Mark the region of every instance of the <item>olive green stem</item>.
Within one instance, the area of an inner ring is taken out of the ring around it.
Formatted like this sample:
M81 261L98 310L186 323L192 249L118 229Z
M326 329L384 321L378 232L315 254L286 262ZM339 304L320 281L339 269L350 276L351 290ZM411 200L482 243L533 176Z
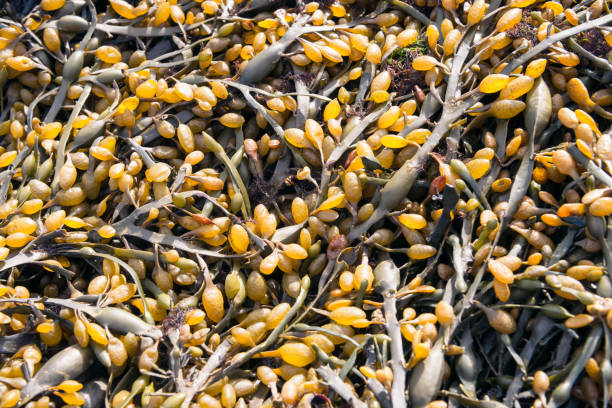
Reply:
M342 157L345 152L361 138L363 137L363 133L368 126L379 118L385 112L389 109L391 102L391 97L386 104L382 105L367 116L359 121L333 150L323 167L320 184L321 190L317 200L316 206L318 206L326 199L331 175L331 167Z
M51 184L52 190L57 190L59 183L59 179L60 169L64 166L65 151L67 144L72 132L73 124L77 117L80 113L91 92L93 86L91 83L87 83L83 88L83 90L72 111L67 123L62 127L62 131L57 149L56 161L55 165L54 178Z
M604 330L604 358L602 362L600 367L601 377L602 384L610 384L612 377L612 362L610 361L611 355L611 349L612 345L611 332L610 328L608 327L606 323L602 323ZM607 408L608 402L609 391L608 387L603 387L603 394L604 408Z
M559 384L555 388L552 393L547 408L556 408L564 404L570 397L573 385L584 368L587 361L593 354L596 350L601 339L603 330L601 325L597 324L591 330L581 350L564 380Z
M455 399L466 406L470 407L485 408L506 408L508 406L498 401L489 399L487 400L479 400L475 398L471 398L458 393L442 390L441 393L444 396L449 397Z
M338 374L327 365L318 368L317 372L328 385L341 397L350 404L350 406L358 408L367 408L368 405L360 400L353 391L341 378Z
M67 78L66 76L67 68L75 68L70 66L71 64L80 62L80 67L78 71L80 71L83 65L83 57L82 55L93 35L98 25L97 22L97 12L92 0L87 0L87 4L90 12L92 21L90 22L89 27L82 40L80 41L78 46L68 59L64 65L63 72L63 78L56 97L44 118L43 122L48 123L53 122L64 101L69 87L78 77L78 72L75 72L76 76L75 78Z
M540 342L553 328L554 324L552 320L547 318L541 314L536 317L534 328L529 339L521 351L520 355L525 364L528 365L536 350ZM513 380L507 390L504 402L508 406L512 406L515 397L522 387L524 378L523 372L517 367Z
M134 281L136 285L138 293L142 301L143 305L143 313L145 321L150 324L154 326L155 322L149 310L145 297L143 288L139 277L135 270L129 265L127 263L116 257L108 254L97 252L90 248L84 247L78 252L82 256L87 256L98 257L106 259L115 262L125 269Z
M87 241L82 243L75 243L75 245L82 247L88 247L97 248L106 251L119 258L124 259L139 259L148 262L155 262L155 253L150 251L121 248L116 248L109 245L88 243ZM189 258L179 257L178 261L171 264L183 269L189 270L197 267L197 264ZM164 258L161 260L169 265L171 263L166 262Z
M295 302L279 324L278 324L268 336L264 342L257 345L241 355L227 367L215 376L215 379L219 379L228 374L233 370L241 366L247 362L256 354L264 351L274 345L291 320L294 318L298 311L303 305L310 286L310 279L308 275L305 275L302 279L301 284L301 288Z
M504 74L509 74L519 66L524 64L535 56L544 52L547 48L556 43L581 32L594 28L604 26L612 22L612 14L607 14L598 18L564 30L547 38L539 43L528 51L512 61L500 72Z
M389 181L381 191L381 200L371 217L351 231L347 237L348 242L353 242L365 234L370 227L385 217L388 212L394 210L406 196L415 182L420 170L432 151L440 142L450 129L450 125L460 119L466 109L476 103L471 99L462 103L455 104L451 103L455 96L458 87L463 65L471 49L472 33L459 44L447 84L445 95L445 101L441 118L426 141L412 158L404 163L394 174ZM427 108L433 110L438 101L428 102L432 106ZM427 117L423 116L420 122L426 121ZM404 129L401 135L408 129Z
M95 25L95 30L111 34L135 37L164 37L183 32L181 27L145 27L123 26L118 26L104 23ZM183 27L186 32L200 27L205 23L203 22L193 24Z
M595 162L586 157L577 147L577 146L573 144L570 146L568 146L567 151L596 178L607 186L612 188L612 178L605 171L595 164Z
M243 211L248 218L251 214L251 206L248 191L237 169L234 165L221 145L209 135L205 132L202 132L205 146L212 151L215 156L224 163L233 181L237 186L243 197Z
M331 275L325 284L322 288L322 290L317 291L317 294L313 300L306 308L302 314L293 322L290 328L294 325L300 322L310 311L316 304L322 295L326 292L328 288L335 279L340 272L340 271L348 269L348 265L343 261L336 264Z
M483 229L480 234L477 240L473 245L474 246L474 250L477 251L488 241L488 238L491 233L497 226L497 224L495 224L494 228L489 228L489 227L488 223Z
M405 357L403 347L402 336L399 324L397 318L397 308L396 303L395 290L389 289L383 294L384 298L383 308L386 322L385 324L387 333L391 338L391 366L393 373L393 380L391 392L391 397L394 408L399 408L406 407L407 403L405 394L406 384L406 378Z
M240 219L219 204L214 198L203 192L198 192L198 195L202 196L216 207L221 211L233 221L240 224L245 228L247 232L250 237L261 250L265 249L267 245L266 241L261 238L255 234L248 228L244 224Z
M197 376L190 387L182 392L185 392L185 397L180 407L185 408L189 407L192 400L196 393L200 391L205 385L213 371L225 360L227 354L233 346L233 342L228 338L218 345L214 352L208 359L204 367L198 372Z
M357 295L354 301L356 307L361 307L366 291L367 288L369 284L367 280L363 280L360 285Z
M272 117L262 105L250 94L248 86L237 83L231 83L231 86L235 87L240 90L248 104L254 109L262 115L273 129L279 138L284 141L284 130ZM298 150L288 142L284 144L289 148L298 164L303 167L307 166L307 163Z
M46 362L42 366L27 385L21 391L21 403L25 404L33 398L55 386L65 380L76 378L90 368L94 362L92 351L88 348L83 348L76 344L65 348L58 352Z
M453 266L455 270L455 281L454 285L455 289L462 293L465 293L467 289L467 285L465 281L465 267L466 265L464 261L463 248L458 237L453 234L448 237L448 242L451 244L453 252L452 253L452 259Z
M356 347L360 345L352 338L341 333L328 329L322 327L307 325L308 324L299 323L292 326L293 329L299 331L305 332L306 331L315 331L327 334L326 335L339 337L352 344Z
M339 374L339 378L344 381L349 372L353 367L355 363L358 354L365 346L372 337L373 336L369 334L354 348L349 357L343 365L341 370Z
M27 147L20 151L16 157L6 170L0 173L0 205L5 203L9 188L11 185L11 181L18 167L31 151L32 149L31 147Z

